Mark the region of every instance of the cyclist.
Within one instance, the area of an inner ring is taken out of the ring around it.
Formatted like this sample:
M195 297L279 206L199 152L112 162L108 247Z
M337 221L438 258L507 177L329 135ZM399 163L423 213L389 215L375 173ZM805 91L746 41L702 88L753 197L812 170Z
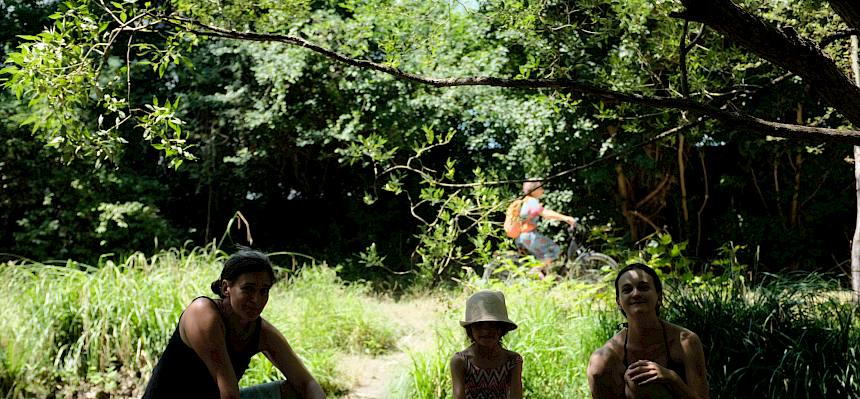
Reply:
M533 255L537 259L541 261L541 266L533 268L530 272L536 274L541 278L545 277L553 260L559 257L560 247L549 238L536 230L541 217L552 220L561 220L574 227L576 223L574 218L543 207L538 199L544 195L543 181L528 181L523 183L523 192L525 196L520 211L520 218L526 222L520 234L515 240L516 246L520 252Z

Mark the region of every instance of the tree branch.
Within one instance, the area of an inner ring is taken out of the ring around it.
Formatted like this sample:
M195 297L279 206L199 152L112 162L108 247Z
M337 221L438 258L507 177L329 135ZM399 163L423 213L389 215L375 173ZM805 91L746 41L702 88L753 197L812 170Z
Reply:
M854 85L829 56L825 53L810 39L800 36L791 27L779 28L771 25L762 19L742 9L730 0L680 0L687 10L680 17L704 23L726 37L759 56L799 76L826 101L846 117L856 126L860 126L860 88ZM844 0L846 7L851 10L858 9L853 0ZM830 0L831 4L842 4L843 0Z
M200 36L216 37L248 41L269 42L278 42L306 48L329 58L345 64L386 73L399 79L437 87L474 86L486 86L531 89L570 89L581 95L613 102L630 103L665 109L678 109L692 111L734 126L759 134L786 138L848 143L860 145L860 131L810 127L769 121L739 112L725 110L709 105L685 99L666 97L650 97L637 94L619 92L568 79L514 79L484 76L478 76L454 78L435 78L407 72L391 66L367 60L352 58L316 44L297 36L234 31L201 23L196 20L178 17L170 17L166 22ZM860 122L860 109L856 114ZM859 99L860 89L855 88Z
M819 47L825 48L834 42L838 40L846 39L852 36L856 35L860 35L860 29L848 29L850 30L845 30L834 33L827 36L820 42Z
M834 10L851 29L860 29L860 4L855 0L828 0L828 2Z

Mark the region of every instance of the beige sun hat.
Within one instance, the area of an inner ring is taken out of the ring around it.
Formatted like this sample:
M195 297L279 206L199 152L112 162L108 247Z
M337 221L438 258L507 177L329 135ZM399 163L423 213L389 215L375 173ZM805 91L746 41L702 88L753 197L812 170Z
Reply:
M467 301L466 307L465 320L460 321L460 325L464 327L474 323L488 321L506 323L508 331L516 329L517 325L508 318L504 296L502 292L496 291L483 290L472 295Z

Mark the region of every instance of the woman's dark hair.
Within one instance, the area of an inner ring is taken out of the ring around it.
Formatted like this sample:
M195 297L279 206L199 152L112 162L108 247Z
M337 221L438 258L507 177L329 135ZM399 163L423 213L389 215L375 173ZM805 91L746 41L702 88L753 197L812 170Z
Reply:
M621 276L627 272L633 270L641 270L650 276L653 280L658 297L662 298L663 292L663 287L660 279L655 270L644 264L640 263L633 263L619 270L614 283L615 287L615 298L617 303L619 299L619 281ZM656 310L658 317L660 313L660 303L658 303ZM622 309L619 309L626 318L626 314Z
M268 257L265 253L245 247L240 247L239 251L230 256L224 264L220 277L211 283L210 288L214 293L223 298L223 293L221 290L222 281L234 282L241 275L246 273L265 272L269 275L273 283L275 282L275 276L272 264Z

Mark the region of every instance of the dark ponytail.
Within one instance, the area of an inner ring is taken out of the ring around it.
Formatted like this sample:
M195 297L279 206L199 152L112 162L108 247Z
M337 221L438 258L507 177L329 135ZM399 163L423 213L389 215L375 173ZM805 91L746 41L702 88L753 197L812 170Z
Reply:
M222 279L219 278L211 283L210 287L213 293L214 293L220 297L223 297L221 289L221 285Z
M247 273L266 272L272 280L273 284L275 281L275 274L271 262L265 253L245 247L240 247L239 251L230 256L224 264L220 277L211 283L210 287L213 292L220 297L224 297L221 289L223 281L231 282L236 281L240 275Z

